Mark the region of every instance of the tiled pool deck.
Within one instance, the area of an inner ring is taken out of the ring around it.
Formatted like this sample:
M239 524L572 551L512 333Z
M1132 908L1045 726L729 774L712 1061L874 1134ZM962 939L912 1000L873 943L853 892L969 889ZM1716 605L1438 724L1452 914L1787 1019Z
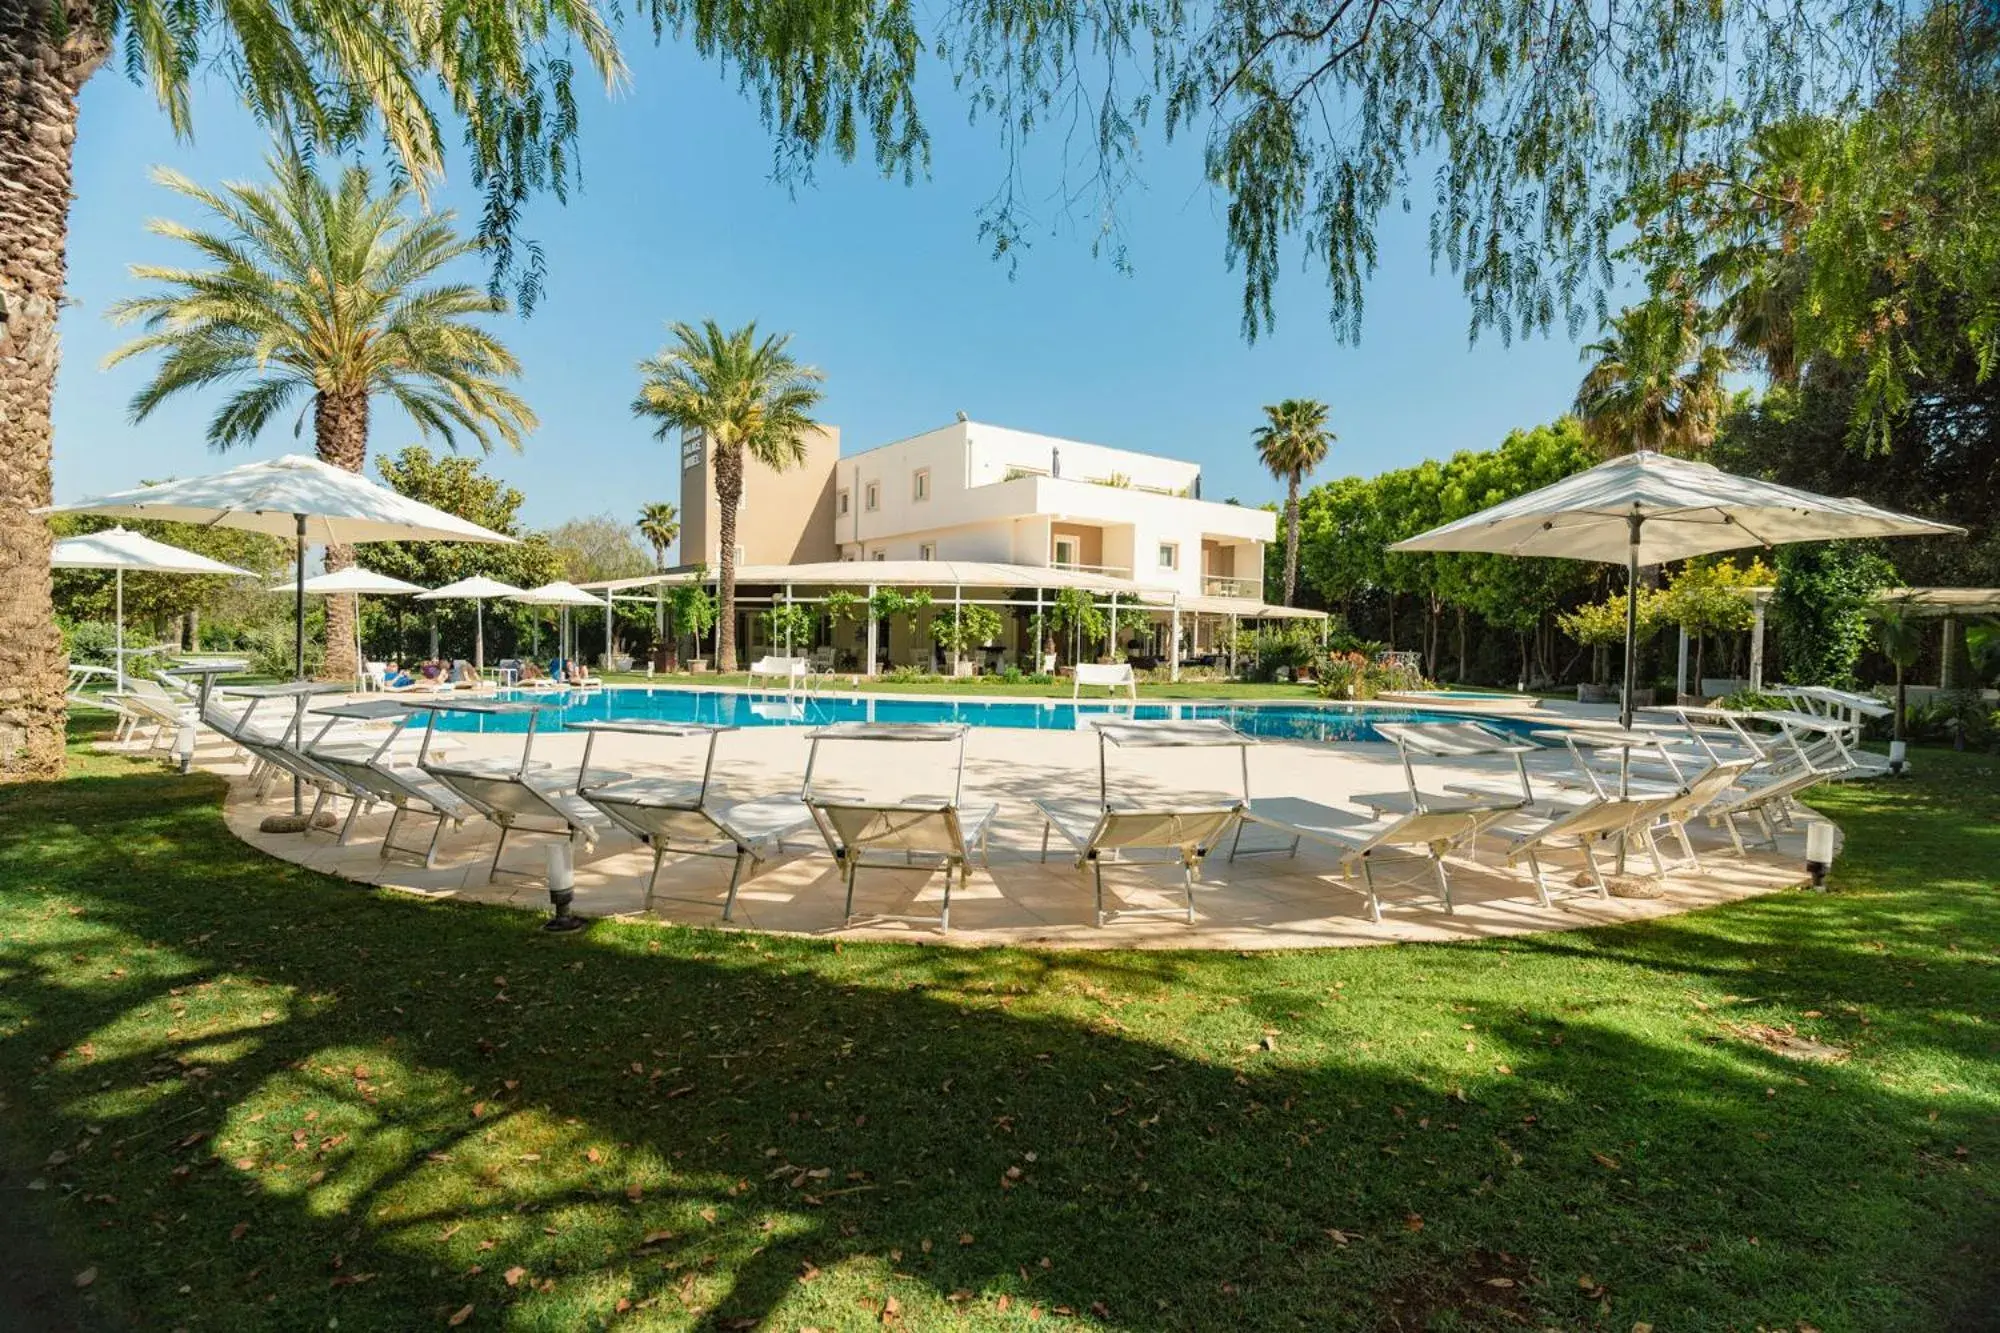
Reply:
M1370 923L1362 895L1343 880L1335 853L1305 843L1296 857L1212 855L1196 892L1196 924L1159 916L1094 925L1089 878L1053 850L1046 865L1037 857L1043 825L1029 802L1036 796L1095 796L1099 747L1093 734L975 729L968 736L964 801L999 804L989 869L974 867L969 887L953 893L951 933L940 936L935 923L889 920L887 913L935 913L944 878L921 868L866 868L857 885L855 926L841 931L842 881L824 847L803 839L745 876L732 925L741 929L983 946L1239 949L1308 948L1507 936L1658 917L1792 887L1804 881L1801 833L1784 835L1779 852L1734 856L1719 832L1696 830L1702 870L1671 870L1652 897L1575 898L1543 909L1525 872L1500 867L1496 840L1483 843L1478 864L1453 863L1454 915L1398 903L1430 891L1428 867L1419 861L1390 861L1377 875L1385 919ZM387 810L362 817L344 848L330 834L260 833L263 817L289 810L288 787L259 805L247 783L233 779L226 813L229 826L249 844L275 856L385 890L548 911L541 877L487 876L496 831L478 819L444 836L437 870L377 856ZM1338 805L1357 793L1399 790L1404 780L1393 750L1383 745L1264 742L1250 751L1252 785L1257 796L1299 796ZM726 733L717 751L716 784L728 795L743 797L798 790L808 747L804 728L769 727ZM575 911L589 918L641 914L651 854L614 832L577 866ZM1236 756L1189 751L1115 758L1110 782L1122 794L1238 792ZM727 860L670 856L660 876L660 897L653 918L716 927L730 872ZM912 772L907 755L886 751L852 755L822 773L844 784L899 793L936 788L947 772ZM1106 871L1108 906L1163 907L1178 902L1177 873L1170 867L1110 866ZM659 764L658 743L632 735L601 736L592 764L645 769ZM538 737L535 754L559 768L580 758L583 737L572 733ZM451 739L463 754L519 755L520 737L459 734ZM196 753L199 765L239 780L246 766L210 734ZM506 864L538 868L546 838L510 838ZM1467 766L1426 770L1426 784L1512 772ZM1551 879L1566 883L1578 864L1571 853ZM1244 848L1272 845L1273 834L1245 833ZM429 834L427 820L400 835Z

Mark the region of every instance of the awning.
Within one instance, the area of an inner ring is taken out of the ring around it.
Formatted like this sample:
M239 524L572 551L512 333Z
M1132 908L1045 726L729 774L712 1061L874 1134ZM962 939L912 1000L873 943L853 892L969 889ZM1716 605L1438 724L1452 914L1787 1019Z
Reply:
M853 586L1023 588L1075 588L1151 601L1172 600L1172 590L1098 572L999 563L946 560L823 561L792 565L742 565L736 569L736 585ZM619 592L643 588L713 582L716 570L685 567L659 574L580 584L585 590Z

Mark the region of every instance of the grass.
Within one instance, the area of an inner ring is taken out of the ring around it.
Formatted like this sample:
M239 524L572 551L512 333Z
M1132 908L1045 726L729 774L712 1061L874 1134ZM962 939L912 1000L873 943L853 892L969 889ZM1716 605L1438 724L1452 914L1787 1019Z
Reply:
M520 913L378 896L248 852L220 823L220 783L77 749L67 781L0 792L0 1158L14 1238L59 1291L45 1299L95 1327L270 1328L1248 1328L1959 1329L1993 1325L2000 1267L1999 782L1992 759L1924 752L1915 778L1825 793L1850 836L1831 894L1791 893L1647 924L1486 943L1267 955L1052 954L784 939L671 927L600 925L579 937L545 937ZM1773 1047L1794 1031L1838 1057L1803 1063Z
M955 678L931 677L913 682L835 674L825 687L838 692L950 695L993 697L1071 698L1071 683L1065 678L1049 684L1010 683L995 676ZM1138 687L1140 698L1167 700L1267 700L1319 702L1321 697L1313 685L1278 682L1262 683L1239 681L1187 681L1176 683L1141 682ZM606 683L748 688L752 683L747 673L676 674L648 677L641 673L611 673L604 676ZM1125 697L1101 689L1085 691L1086 701ZM768 676L757 683L762 688L779 688Z

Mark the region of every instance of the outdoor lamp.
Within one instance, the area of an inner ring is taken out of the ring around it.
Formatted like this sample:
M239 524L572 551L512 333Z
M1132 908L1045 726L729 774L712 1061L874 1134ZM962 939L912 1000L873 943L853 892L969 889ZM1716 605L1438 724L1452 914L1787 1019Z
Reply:
M1835 854L1835 825L1825 821L1812 821L1806 827L1806 867L1810 875L1814 890L1824 892L1826 878Z
M573 883L573 855L570 843L566 841L547 847L547 879L554 915L542 928L547 932L567 932L581 929L585 924L585 920L572 914L570 908L574 898Z
M1891 774L1900 776L1904 771L1907 765L1907 742L1900 740L1894 740L1890 742L1889 755L1889 769Z

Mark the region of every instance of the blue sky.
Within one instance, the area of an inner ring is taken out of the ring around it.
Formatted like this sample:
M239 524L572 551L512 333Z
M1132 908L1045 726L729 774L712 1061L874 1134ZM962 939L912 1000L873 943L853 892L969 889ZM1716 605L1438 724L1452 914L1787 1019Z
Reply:
M1204 465L1206 495L1259 503L1278 494L1247 444L1261 404L1292 395L1324 398L1339 440L1323 477L1377 471L1496 442L1510 429L1551 419L1567 407L1581 370L1575 345L1560 337L1504 346L1492 335L1469 347L1466 304L1452 274L1430 272L1424 210L1386 215L1361 345L1341 346L1324 316L1322 281L1294 258L1280 287L1278 332L1250 346L1239 334L1240 283L1222 261L1222 200L1201 182L1198 144L1150 141L1139 185L1121 204L1130 273L1089 254L1089 218L1064 220L1049 209L1012 274L977 237L978 211L1002 179L1005 162L990 125L970 125L948 87L930 90L933 172L913 186L880 179L868 165L822 165L812 186L794 190L773 180L769 139L732 82L682 48L632 46L633 88L614 102L593 95L584 104L584 189L566 206L538 205L528 231L546 248L549 289L532 319L505 319L504 334L525 365L522 388L543 422L520 455L495 454L490 466L528 494L525 517L537 526L679 496L671 456L629 412L636 361L658 349L667 319L707 317L794 332L794 351L828 375L822 418L840 427L850 453L939 425L962 409L978 420L1191 459ZM144 232L150 216L195 217L146 177L150 166L167 163L206 183L257 177L267 142L219 84L199 90L196 141L176 143L146 94L109 68L85 89L78 146L63 368L56 400L57 499L224 466L202 441L214 396L190 398L133 427L124 409L145 367L100 368L124 335L103 317L110 303L139 289L125 269L133 261L179 262L176 248ZM406 419L378 408L370 448L390 452L418 438ZM245 457L309 450L284 422ZM1053 187L1054 172L1041 170L1030 185Z

